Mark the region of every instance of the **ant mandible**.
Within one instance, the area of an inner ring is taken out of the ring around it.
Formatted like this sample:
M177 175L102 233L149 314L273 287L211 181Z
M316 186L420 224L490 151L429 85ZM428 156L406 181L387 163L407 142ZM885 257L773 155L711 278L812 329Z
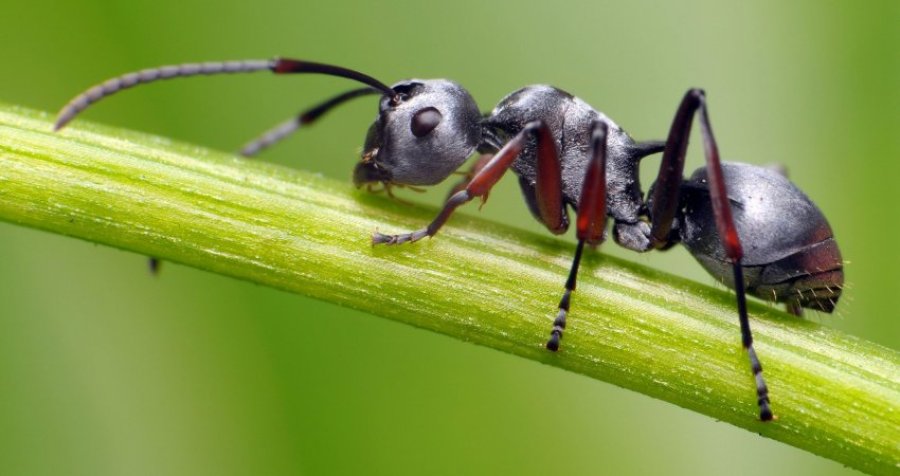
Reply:
M633 251L664 250L682 242L708 272L735 290L743 347L747 351L755 381L761 421L774 419L760 362L754 350L744 295L785 303L788 311L799 316L804 307L832 313L843 287L843 262L832 232L821 211L783 175L774 170L746 164L721 163L709 119L704 91L691 88L682 99L665 142L635 142L622 128L578 98L551 86L528 86L507 96L488 114L482 114L471 95L461 86L446 79L401 81L390 87L363 73L333 65L281 58L276 59L172 65L125 74L93 87L70 101L60 112L54 129L60 129L90 104L107 95L135 85L167 78L269 70L277 74L323 74L356 80L367 85L333 97L287 121L245 146L241 154L253 155L348 100L371 94L381 94L378 115L368 132L360 161L352 175L356 186L380 184L388 191L393 186L437 185L457 170L476 151L485 154L446 202L437 217L423 229L399 235L373 234L373 244L400 244L435 235L457 207L477 197L483 199L509 168L516 174L529 211L554 234L564 233L569 225L567 206L576 210L577 248L547 346L552 352L559 349L585 243L595 247L604 241L607 217L613 218L613 240ZM683 179L684 160L693 119L698 112L707 165ZM659 175L645 197L639 182L639 162L644 156L663 152Z

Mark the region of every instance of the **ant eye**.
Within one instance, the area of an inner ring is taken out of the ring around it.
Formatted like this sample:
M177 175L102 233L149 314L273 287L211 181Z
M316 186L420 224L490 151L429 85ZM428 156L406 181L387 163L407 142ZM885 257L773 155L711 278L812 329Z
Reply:
M417 137L422 137L428 134L439 124L442 119L442 115L435 107L426 107L416 112L411 121L410 127L413 134Z

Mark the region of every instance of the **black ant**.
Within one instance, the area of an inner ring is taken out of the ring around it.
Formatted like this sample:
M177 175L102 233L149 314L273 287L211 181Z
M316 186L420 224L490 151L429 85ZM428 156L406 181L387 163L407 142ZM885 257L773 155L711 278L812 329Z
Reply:
M424 186L438 184L456 171L476 150L484 155L429 225L414 232L395 235L374 233L373 244L400 244L435 235L457 207L479 196L484 202L491 188L509 168L516 174L527 205L536 219L557 235L566 231L569 225L567 206L577 210L575 255L546 348L558 351L585 243L595 247L604 241L607 217L613 218L613 238L619 245L640 252L684 244L707 271L736 291L742 342L751 363L762 421L774 419L761 366L752 345L745 294L785 304L789 312L800 316L803 307L832 313L843 287L843 263L833 233L821 211L780 172L751 165L721 162L709 119L704 91L691 88L682 99L665 142L635 142L622 128L578 98L551 86L528 86L507 96L488 114L482 114L468 91L449 80L407 80L388 86L367 75L341 67L288 59L171 65L126 74L99 84L73 99L62 110L55 125L57 131L95 100L137 84L176 77L269 70L277 74L317 73L352 79L368 85L334 97L283 123L242 149L243 155L252 155L350 99L380 93L379 113L368 132L360 160L352 176L357 187L380 183L388 193L393 186ZM683 178L684 159L694 116L698 111L707 164L688 179ZM641 158L662 151L660 172L645 198L637 174Z

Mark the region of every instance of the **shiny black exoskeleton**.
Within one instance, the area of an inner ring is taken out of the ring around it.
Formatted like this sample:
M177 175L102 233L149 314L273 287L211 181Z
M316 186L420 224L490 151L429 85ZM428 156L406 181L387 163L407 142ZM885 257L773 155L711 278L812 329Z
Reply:
M489 113L483 115L470 94L461 86L449 80L407 80L388 86L365 74L337 66L287 59L171 65L127 74L99 84L73 99L59 114L57 130L91 103L105 96L134 85L172 77L267 70L279 74L321 73L355 80L368 85L331 98L276 127L242 149L243 155L252 155L352 98L380 93L379 112L366 137L362 156L352 175L356 186L380 184L390 193L392 187L436 185L458 170L476 150L482 155L433 221L421 230L397 235L374 234L373 244L400 244L436 234L457 207L479 196L484 200L492 187L509 168L516 174L529 211L553 233L563 233L569 227L568 208L576 210L577 249L546 347L551 350L559 349L585 243L595 246L604 241L607 217L613 218L613 239L624 247L641 252L684 244L707 271L735 290L743 346L747 351L755 381L761 420L773 419L761 366L754 350L744 293L785 304L790 312L799 315L803 307L832 312L843 287L843 261L828 223L817 207L779 171L751 165L721 162L709 119L704 92L690 89L682 99L665 142L635 142L622 128L581 100L555 87L530 85L507 96ZM699 115L707 165L685 180L683 174L685 154L694 116ZM659 174L646 196L639 182L640 159L663 151Z

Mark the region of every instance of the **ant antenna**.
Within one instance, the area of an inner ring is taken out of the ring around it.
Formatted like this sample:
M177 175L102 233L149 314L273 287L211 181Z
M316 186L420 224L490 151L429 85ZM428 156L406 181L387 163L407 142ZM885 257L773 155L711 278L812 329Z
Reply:
M369 87L365 87L349 91L329 99L275 126L244 146L239 153L246 157L252 157L262 150L281 140L294 132L301 127L310 125L327 112L341 104L357 97L381 92Z
M383 83L363 73L338 66L290 59L275 58L271 60L254 60L196 63L188 63L152 68L124 74L94 86L75 97L61 109L54 125L54 130L59 130L90 105L102 98L133 86L159 80L200 75L244 73L269 70L277 74L322 74L341 77L361 82L377 90L394 99L398 98L398 93Z

